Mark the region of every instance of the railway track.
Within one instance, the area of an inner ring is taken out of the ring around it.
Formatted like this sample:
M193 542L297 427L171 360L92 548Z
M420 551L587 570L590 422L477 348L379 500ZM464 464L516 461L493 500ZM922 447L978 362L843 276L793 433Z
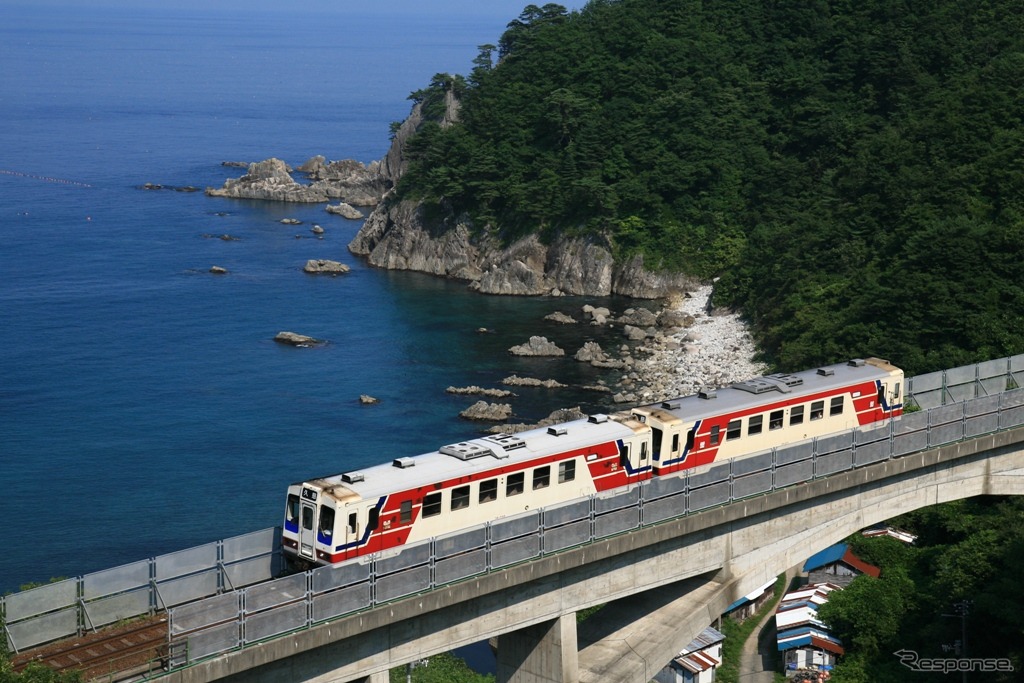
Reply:
M21 671L31 663L36 662L58 671L80 670L85 681L116 681L137 674L162 668L167 653L168 639L168 627L165 615L159 614L128 623L105 628L97 632L57 642L16 655L12 660L15 671Z

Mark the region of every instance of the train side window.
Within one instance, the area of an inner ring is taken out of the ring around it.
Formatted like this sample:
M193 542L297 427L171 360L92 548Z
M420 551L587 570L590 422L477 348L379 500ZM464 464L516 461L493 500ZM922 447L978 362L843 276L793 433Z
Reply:
M842 396L838 396L831 399L830 408L830 416L834 416L839 415L843 413L844 397Z
M769 420L769 430L775 430L783 428L784 410L778 410L770 413Z
M348 529L349 533L354 534L357 532L357 513L353 512L349 514L348 521Z
M679 434L673 434L672 447L672 453L678 452L679 448Z
M712 446L719 444L720 438L720 425L715 425L711 427L710 434L710 442Z
M442 492L439 491L425 495L423 499L423 517L425 518L440 515L442 508Z
M302 507L302 525L305 530L313 530L313 520L315 508L309 507Z
M641 445L640 461L645 462L648 458L648 450L647 443L645 440Z
M548 487L550 484L550 466L543 466L545 467L536 468L533 473L533 482L532 486L534 490Z
M802 405L792 406L790 413L790 425L792 426L797 425L802 423L804 418L804 406Z
M570 460L559 463L559 468L558 479L559 483L564 483L573 481L575 478L575 469L576 465L575 460Z
M378 526L379 520L379 510L376 508L372 508L369 512L367 527L368 530L371 531L375 530Z
M521 473L510 474L507 479L506 490L506 497L521 494L525 491L524 480L524 473L520 472Z
M298 522L300 505L298 495L290 494L287 498L286 520L290 522Z
M694 444L696 428L692 428L687 432L687 436L685 449L688 451L693 448Z
M491 479L480 482L479 501L481 503L493 501L497 499L498 491L498 479Z
M321 506L319 524L319 531L323 533L326 536L332 536L335 522L335 509L325 506Z
M452 490L451 504L451 510L455 510L469 507L470 503L470 485L459 487L457 487Z
M730 440L739 438L741 434L741 429L742 421L737 419L738 420L732 420L728 423L727 428L726 440Z
M821 419L824 413L824 401L816 401L811 404L810 415L810 420L814 420Z
M412 500L401 501L400 512L400 523L408 523L412 521Z
M899 399L900 395L901 383L897 383L894 387L893 392L893 398L895 399Z
M749 417L748 426L748 435L754 435L762 432L763 422L763 415L757 415Z

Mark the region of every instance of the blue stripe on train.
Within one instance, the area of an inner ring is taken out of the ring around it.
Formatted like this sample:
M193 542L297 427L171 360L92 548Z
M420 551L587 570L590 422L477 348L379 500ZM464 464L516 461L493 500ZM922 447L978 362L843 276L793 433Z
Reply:
M359 547L366 544L373 530L367 525L360 540L337 546L334 549L335 552ZM374 507L379 513L386 501L387 495L380 497L377 503ZM329 539L324 539L318 532L318 539L322 543L330 543Z

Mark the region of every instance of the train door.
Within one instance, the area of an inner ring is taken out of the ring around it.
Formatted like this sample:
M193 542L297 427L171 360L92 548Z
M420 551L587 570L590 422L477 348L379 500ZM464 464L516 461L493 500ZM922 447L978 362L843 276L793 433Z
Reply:
M304 557L311 560L315 558L316 524L315 525L316 509L316 505L303 499L301 507L299 530L299 554Z

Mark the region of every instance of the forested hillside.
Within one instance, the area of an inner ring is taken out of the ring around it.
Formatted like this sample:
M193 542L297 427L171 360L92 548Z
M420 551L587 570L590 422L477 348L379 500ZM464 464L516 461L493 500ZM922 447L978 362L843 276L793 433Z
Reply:
M454 90L462 100L459 125L425 124L409 146L411 166L399 185L400 196L422 200L438 223L450 215L469 216L476 230L511 240L527 232L584 235L609 245L618 258L641 252L648 266L720 278L716 303L741 308L749 317L767 360L787 371L862 355L886 356L913 374L1023 351L1018 328L1024 314L1024 15L1016 1L890 0L733 0L729 1L593 0L580 12L567 13L560 5L528 6L495 46L484 46L467 77L439 75L428 88L412 95L436 114L443 90Z

